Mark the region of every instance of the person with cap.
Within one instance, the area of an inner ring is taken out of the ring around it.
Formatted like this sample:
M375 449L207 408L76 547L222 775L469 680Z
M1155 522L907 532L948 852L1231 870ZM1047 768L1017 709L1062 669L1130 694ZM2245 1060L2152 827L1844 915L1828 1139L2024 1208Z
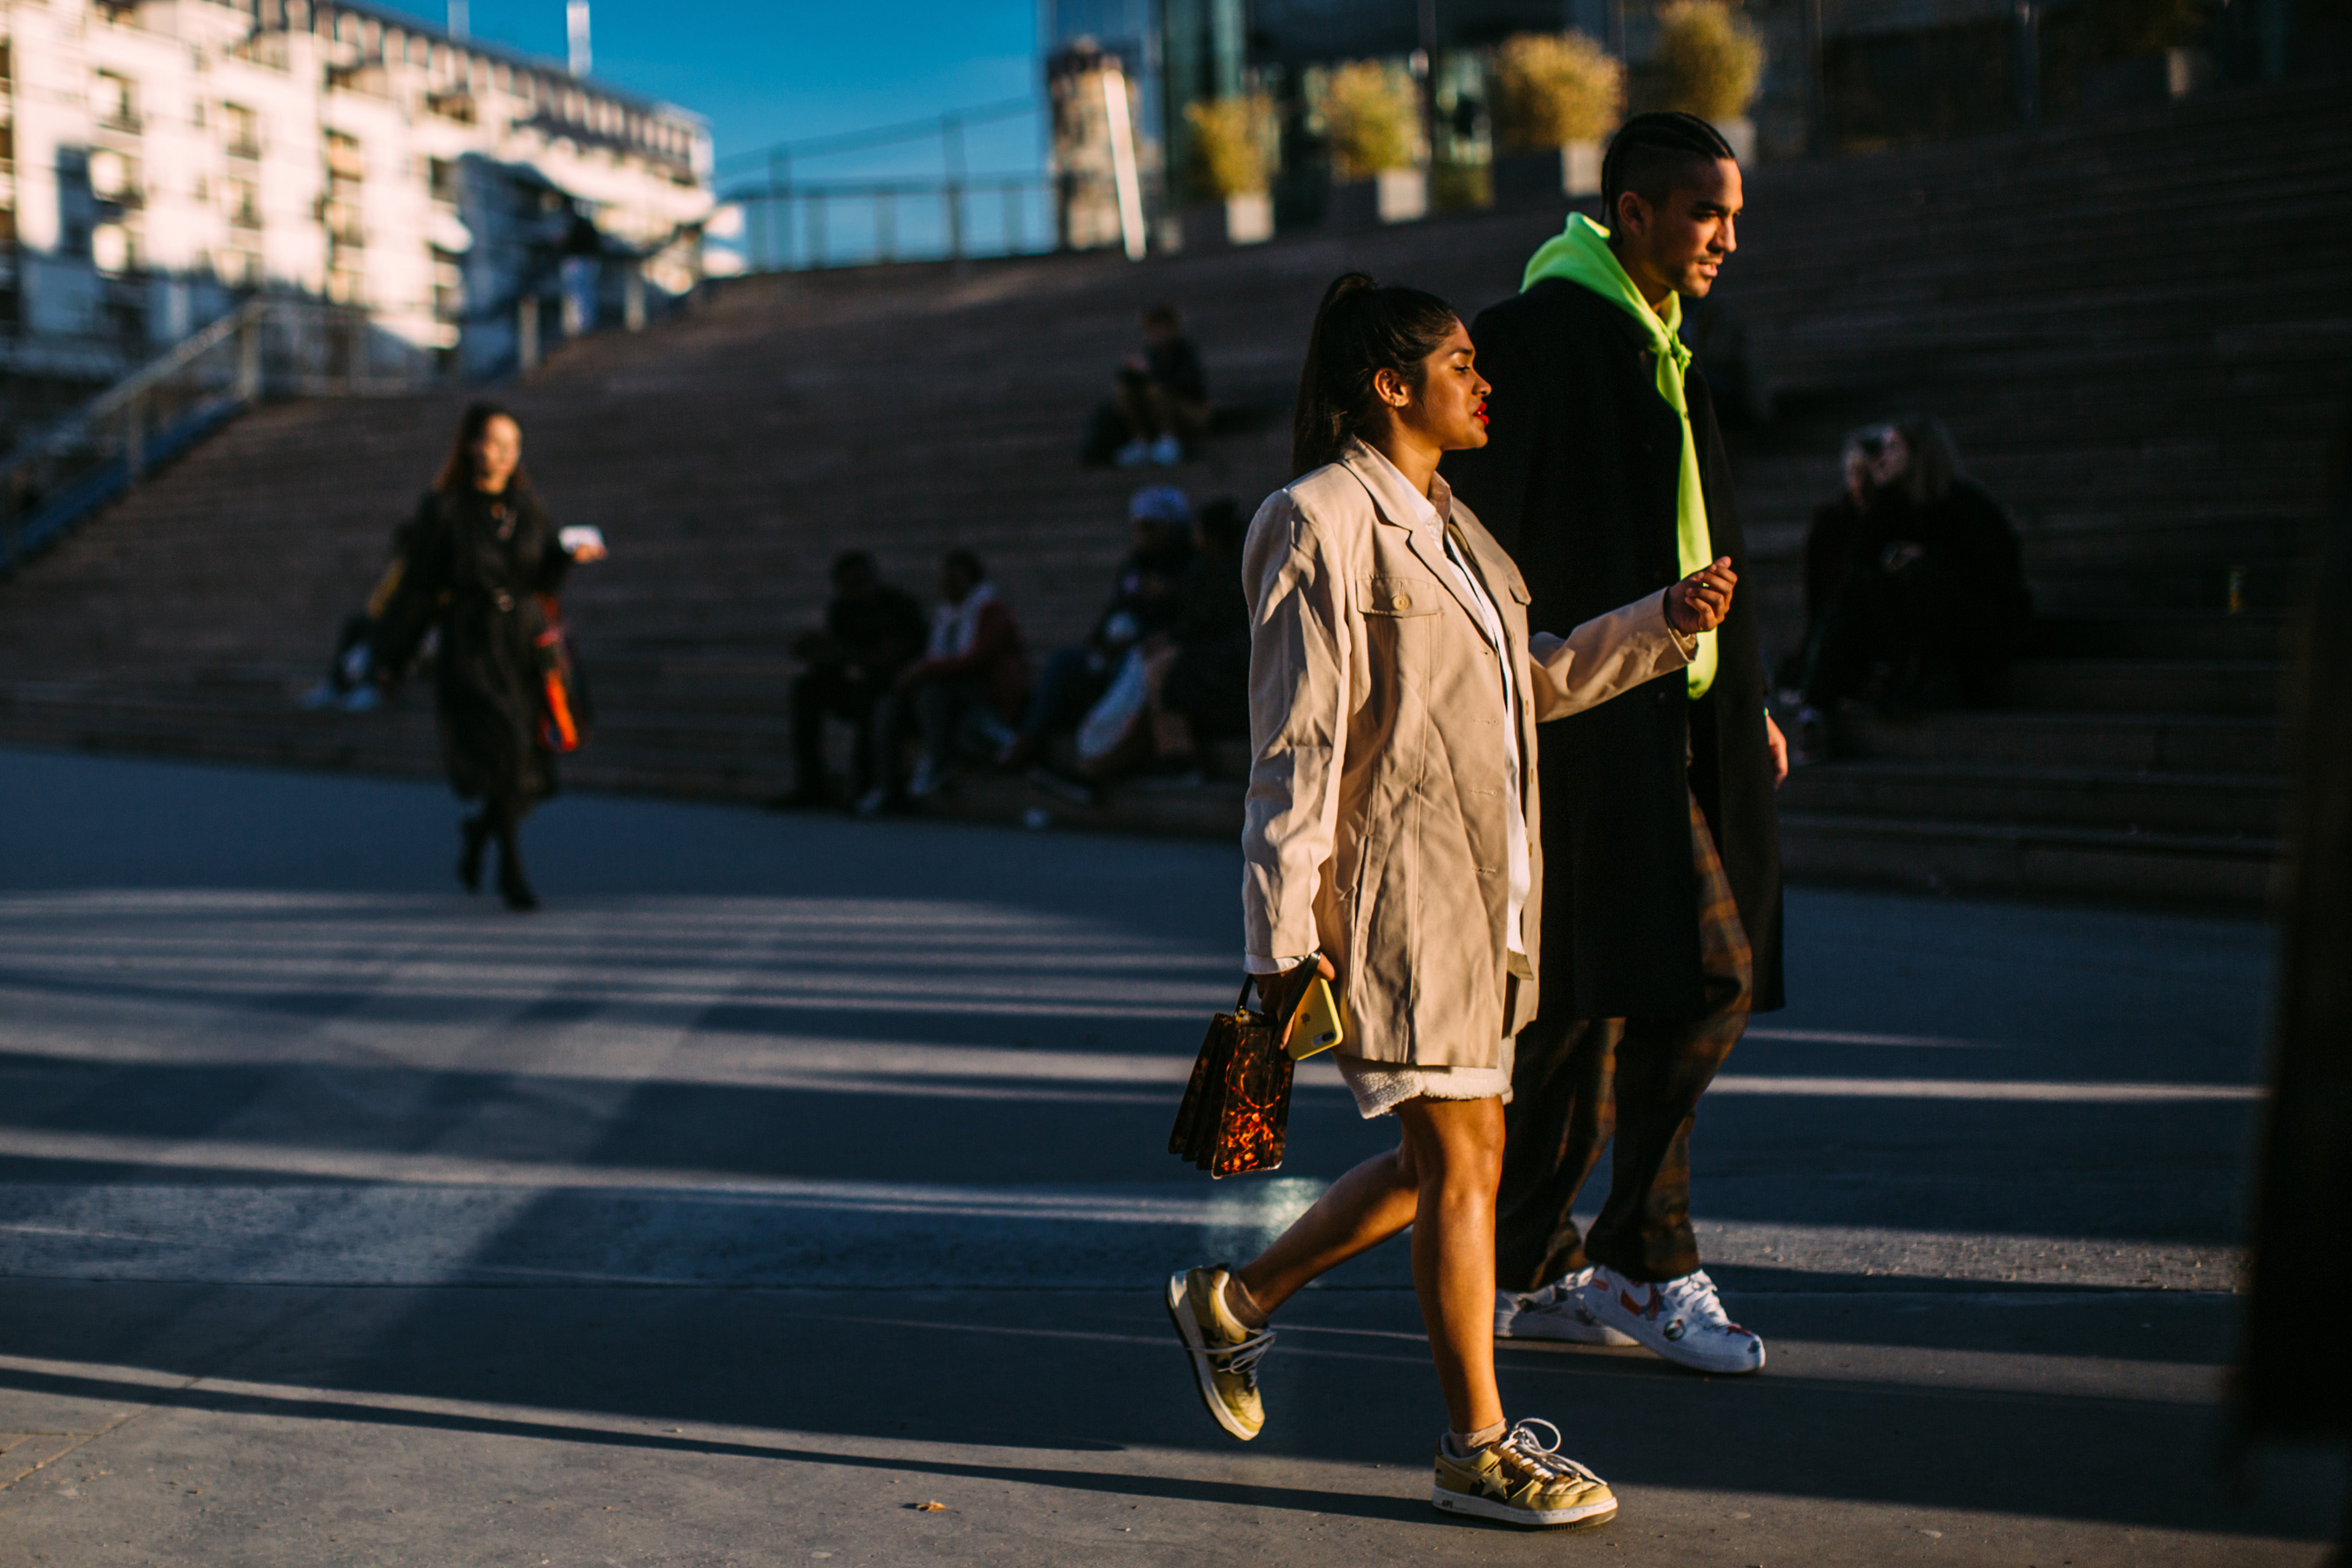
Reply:
M1049 736L1075 728L1108 688L1132 646L1173 627L1184 606L1181 589L1192 557L1192 509L1184 490L1173 486L1151 486L1137 490L1130 500L1131 549L1119 564L1111 598L1086 643L1054 652L1042 668L1019 731L1000 754L1001 764L1020 770L1038 762Z
M1787 773L1787 746L1765 709L1765 673L1753 597L1740 595L1690 664L1622 699L1541 728L1544 858L1553 882L1543 906L1540 1016L1518 1038L1498 1207L1496 1331L1499 1335L1643 1346L1675 1363L1721 1373L1760 1370L1764 1342L1730 1319L1699 1258L1689 1217L1689 1143L1696 1105L1755 1011L1782 1006L1780 880L1774 791ZM1495 387L1487 445L1448 457L1445 476L1510 552L1531 590L1530 626L1559 633L1722 556L1748 570L1726 452L1705 380L1680 335L1684 299L1703 299L1735 248L1743 184L1733 153L1714 127L1689 114L1637 115L1617 132L1603 163L1603 225L1578 214L1529 260L1520 294L1479 314L1472 329L1480 365ZM1611 1192L1587 1234L1570 1215L1581 1184L1613 1138Z

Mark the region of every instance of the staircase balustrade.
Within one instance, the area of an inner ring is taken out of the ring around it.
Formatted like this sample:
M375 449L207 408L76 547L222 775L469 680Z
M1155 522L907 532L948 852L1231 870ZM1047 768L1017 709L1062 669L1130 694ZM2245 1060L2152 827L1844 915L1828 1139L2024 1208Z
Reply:
M381 338L362 310L302 299L258 298L200 329L162 355L133 371L67 416L37 430L0 459L0 576L6 576L86 517L260 401L280 397L384 395L415 391L434 379L429 362L409 345Z

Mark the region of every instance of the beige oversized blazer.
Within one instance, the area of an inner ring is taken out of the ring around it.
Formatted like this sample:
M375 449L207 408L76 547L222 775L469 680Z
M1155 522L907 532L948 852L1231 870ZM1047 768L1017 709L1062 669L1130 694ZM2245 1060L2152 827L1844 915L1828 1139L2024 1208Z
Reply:
M1496 650L1441 545L1405 515L1406 480L1360 440L1341 458L1269 496L1251 522L1242 571L1252 610L1251 728L1254 757L1245 804L1244 897L1245 951L1257 958L1295 959L1319 949L1338 968L1349 1019L1345 1052L1382 1063L1494 1068L1503 1041L1535 1017L1542 881L1535 724L1593 706L1686 665L1693 648L1666 624L1663 592L1580 626L1564 641L1546 635L1530 648L1525 584L1507 554L1438 479L1432 500L1498 611L1517 692L1519 780L1532 879L1520 931L1527 966L1507 958L1509 751L1499 727L1505 713Z

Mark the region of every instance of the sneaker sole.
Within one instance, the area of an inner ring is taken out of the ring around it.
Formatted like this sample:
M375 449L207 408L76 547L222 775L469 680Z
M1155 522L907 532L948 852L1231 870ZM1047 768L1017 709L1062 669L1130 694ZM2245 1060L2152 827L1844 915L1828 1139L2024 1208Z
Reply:
M1759 1341L1758 1356L1753 1363L1718 1363L1695 1356L1681 1342L1659 1338L1652 1339L1606 1321L1606 1315L1614 1309L1614 1302L1604 1301L1590 1309L1604 1328L1629 1335L1630 1341L1673 1364L1700 1373L1719 1375L1742 1375L1760 1372L1765 1364L1765 1356Z
M1539 1527L1591 1526L1604 1523L1616 1515L1619 1504L1613 1497L1604 1501L1569 1509L1539 1510L1518 1508L1481 1495L1454 1492L1434 1484L1431 1498L1432 1505L1442 1511L1469 1515L1513 1524Z
M1533 1314L1505 1314L1498 1311L1496 1316L1495 1338L1536 1342L1559 1342L1622 1348L1638 1346L1642 1342L1609 1325L1598 1322L1584 1324Z
M1171 1321L1186 1349L1195 1377L1196 1386L1210 1415L1229 1435L1246 1443L1258 1434L1241 1426L1217 1395L1205 1344L1197 1322L1186 1306L1186 1277L1181 1272L1171 1276L1164 1300Z

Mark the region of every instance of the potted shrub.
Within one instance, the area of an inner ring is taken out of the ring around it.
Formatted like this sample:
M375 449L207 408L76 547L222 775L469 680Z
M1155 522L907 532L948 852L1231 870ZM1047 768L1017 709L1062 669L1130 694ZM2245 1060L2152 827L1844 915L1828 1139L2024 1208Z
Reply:
M1767 53L1757 29L1723 0L1672 0L1657 13L1658 38L1650 64L1662 108L1691 113L1710 121L1721 132L1742 163L1753 159L1756 128L1747 113L1758 96Z
M1187 227L1202 230L1201 238L1233 245L1260 244L1273 237L1273 208L1268 188L1274 162L1274 121L1271 101L1261 94L1189 104L1184 111L1190 126L1194 187L1222 203L1188 217Z
M1517 35L1505 41L1495 53L1495 122L1497 140L1513 158L1513 168L1497 171L1498 184L1529 187L1525 194L1564 195L1572 198L1599 193L1601 144L1622 118L1624 91L1623 65L1587 35L1569 32ZM1558 193L1549 187L1556 174Z
M1398 68L1370 60L1344 64L1331 70L1317 100L1330 153L1335 188L1329 219L1343 227L1361 222L1363 202L1347 188L1356 186L1370 197L1371 212L1383 223L1407 222L1425 216L1428 204L1427 176L1419 166L1420 103L1412 78Z

